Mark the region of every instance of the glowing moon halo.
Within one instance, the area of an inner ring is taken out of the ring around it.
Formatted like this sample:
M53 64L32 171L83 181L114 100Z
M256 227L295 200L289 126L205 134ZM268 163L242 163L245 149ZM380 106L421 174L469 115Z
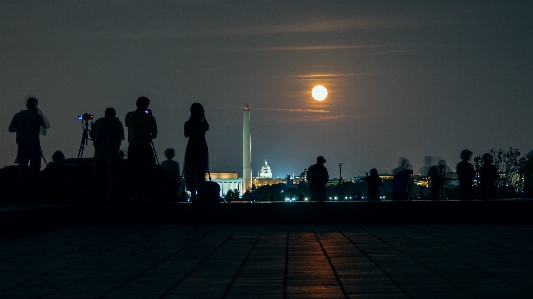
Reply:
M320 85L316 85L312 90L312 96L315 100L320 101L322 101L327 97L328 93L327 89L324 86Z

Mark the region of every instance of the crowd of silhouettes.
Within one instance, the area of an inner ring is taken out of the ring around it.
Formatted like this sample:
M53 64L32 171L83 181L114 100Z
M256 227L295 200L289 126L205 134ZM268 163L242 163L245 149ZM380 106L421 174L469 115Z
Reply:
M186 189L190 192L192 201L196 200L198 194L205 185L206 172L208 172L209 153L205 136L209 128L204 109L200 103L193 103L190 108L190 117L184 124L184 136L188 139L182 173L179 163L173 160L176 152L171 147L165 150L166 160L160 164L170 177L170 193L174 198L184 193L181 182L184 177ZM158 136L157 123L149 108L150 100L146 97L139 97L136 102L136 110L127 113L125 119L128 135L127 163L132 196L129 201L144 201L151 196L150 186L146 184L158 162L153 140ZM95 196L98 201L108 201L116 199L119 195L122 159L125 155L120 148L125 135L123 125L119 119L114 108L106 108L104 117L98 119L91 125L90 136L95 150L94 159L94 186ZM26 103L27 109L15 114L9 126L9 131L16 133L18 167L16 185L19 190L35 190L38 183L42 154L39 135L46 135L50 124L38 106L38 100L31 96ZM460 161L456 167L459 186L460 199L464 200L496 198L499 175L490 153L482 154L480 161L476 161L476 167L471 163L472 151L466 149L460 152ZM408 159L399 158L397 167L392 170L392 200L415 199L413 188L413 168ZM432 157L426 156L420 173L429 177L430 199L446 199L446 175L452 171L442 159L435 165L431 165ZM311 201L326 201L329 175L325 166L326 160L323 156L317 156L317 162L308 168L307 176ZM61 189L52 182L66 182L63 162L66 156L60 151L56 151L44 172L51 181L49 189ZM524 179L523 192L526 197L533 197L533 150L527 154L527 158L519 167ZM374 167L363 180L367 183L367 200L376 201L381 199L380 189L384 184ZM479 193L476 197L474 186L476 179Z
M94 159L94 195L98 202L118 200L122 180L129 180L126 185L131 193L130 202L145 201L153 194L149 183L156 167L157 157L153 142L157 135L157 124L149 109L150 101L147 97L139 97L136 102L136 110L127 113L124 124L128 131L128 146L126 155L120 148L125 136L123 124L116 115L115 108L107 108L103 117L92 123L89 132L95 150ZM50 125L43 113L37 108L38 100L31 96L26 103L27 110L15 114L9 126L9 131L16 133L17 151L17 178L16 183L20 192L29 189L35 191L30 196L36 196L38 191L38 181L41 164L42 154L39 135L45 135ZM184 175L187 182L187 188L195 199L198 190L202 188L208 162L208 151L205 134L209 129L202 104L194 103L191 107L191 116L184 126L184 135L189 139L185 153ZM60 150L53 154L52 160L43 171L47 178L46 189L59 196L54 190L64 189L70 181L64 166L65 156ZM165 152L166 160L161 163L161 167L170 179L170 193L172 197L181 196L181 176L179 163L173 160L175 153L174 149L168 148ZM127 171L121 171L124 165L123 156L127 156Z

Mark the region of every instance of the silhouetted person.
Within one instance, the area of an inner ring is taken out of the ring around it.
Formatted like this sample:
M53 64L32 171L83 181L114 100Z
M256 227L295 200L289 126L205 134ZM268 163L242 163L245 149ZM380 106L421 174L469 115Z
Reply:
M363 181L367 182L367 200L372 201L380 200L380 186L383 186L383 183L381 179L378 174L377 169L374 168L370 170L370 175L363 178Z
M480 177L481 199L493 199L496 197L496 193L497 189L496 182L499 178L499 175L496 167L492 164L493 160L491 155L488 152L482 155L483 164L480 168L479 173Z
M459 183L459 187L461 195L461 200L469 200L473 199L473 185L475 174L474 166L468 162L472 155L472 151L465 149L460 153L460 157L462 161L458 163L456 167Z
M140 198L147 195L150 179L150 174L155 166L155 157L152 148L152 139L157 138L157 126L155 118L151 114L148 108L150 101L147 97L139 97L136 102L137 110L127 113L125 120L125 125L128 129L128 141L129 143L127 155L127 159L130 170L130 174L132 177L133 190L136 196Z
M533 198L533 150L527 154L527 160L521 163L521 170L520 168L521 173L524 177L523 195L527 198Z
M409 164L409 160L405 158L401 157L398 160L398 164L400 165L392 170L392 174L393 176L400 171L405 170L407 165Z
M427 175L430 179L431 184L430 191L430 195L431 199L435 200L439 199L441 187L443 187L446 170L446 161L442 160L440 160L437 165L432 166L429 170L427 174Z
M58 150L52 156L52 161L48 163L46 167L43 171L43 176L45 179L45 188L48 194L49 194L56 200L61 200L65 198L65 192L68 185L69 176L68 175L64 165L65 157L63 153Z
M411 165L407 164L404 169L399 171L394 175L393 180L392 196L392 200L408 200L411 193L412 187L411 176L413 173Z
M92 126L90 133L95 150L94 170L95 192L97 201L106 199L115 201L118 194L120 170L120 148L122 140L124 140L124 132L123 125L117 117L115 109L111 108L106 108L104 117L97 120Z
M24 179L28 173L28 169L31 176L31 185L33 188L37 187L39 173L41 166L41 154L42 154L39 135L42 127L43 134L51 126L38 108L38 100L32 97L27 100L26 107L28 108L15 114L9 126L9 132L16 132L16 142L18 146L17 153L18 169L17 180L16 182L18 187L24 187Z
M168 147L165 151L165 157L168 159L161 163L162 168L166 170L170 174L173 193L172 196L179 196L179 191L181 182L180 171L180 166L178 162L173 160L175 153L174 149Z
M190 112L191 114L189 120L184 123L184 136L189 139L186 148L184 166L184 172L187 190L191 192L191 200L195 201L197 197L197 192L205 181L205 175L208 165L208 148L205 136L206 133L209 129L209 125L205 117L205 112L203 106L199 103L193 103L190 108Z
M426 175L431 167L432 165L433 158L430 156L426 156L423 158L423 162L424 166L419 169L419 174L422 175Z
M329 175L327 169L324 165L326 163L326 159L322 156L317 156L317 163L312 165L308 169L307 177L309 184L309 189L312 201L327 201L327 185L329 179Z
M54 173L56 173L60 171L62 173L64 172L63 168L65 168L63 164L65 160L65 157L61 150L57 150L59 151L54 152L52 156L51 162L48 163L48 164L43 171L44 172L50 171Z

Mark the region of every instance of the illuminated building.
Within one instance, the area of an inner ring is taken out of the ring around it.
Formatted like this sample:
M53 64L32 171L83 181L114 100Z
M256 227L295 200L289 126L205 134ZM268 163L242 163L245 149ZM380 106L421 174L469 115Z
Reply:
M219 172L217 173L211 173L211 180L219 184L220 186L220 196L224 198L229 190L239 190L241 197L243 193L243 180L240 178L238 178L238 172ZM206 180L209 180L208 174L206 174Z
M272 178L272 174L270 166L268 165L266 160L265 159L265 163L262 167L260 172L259 173L258 177L261 178Z

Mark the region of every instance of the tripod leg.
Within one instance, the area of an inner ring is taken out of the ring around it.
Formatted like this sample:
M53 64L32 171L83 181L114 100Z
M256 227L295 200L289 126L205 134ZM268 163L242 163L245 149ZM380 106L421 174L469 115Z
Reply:
M82 158L84 149L84 144L83 139L79 149L77 158L79 159Z
M43 151L41 151L41 156L44 162L46 167L48 166L47 162L44 156Z
M344 188L345 190L346 194L345 198L346 196L345 200L347 201L349 196L349 193L346 186L344 182L343 183Z
M157 153L155 149L155 146L152 139L150 142L152 148L153 154L157 164L160 165L158 160Z
M82 158L83 157L84 147L87 142L88 144L88 140L87 129L84 129L84 131L82 135L82 138L78 154L78 159Z

